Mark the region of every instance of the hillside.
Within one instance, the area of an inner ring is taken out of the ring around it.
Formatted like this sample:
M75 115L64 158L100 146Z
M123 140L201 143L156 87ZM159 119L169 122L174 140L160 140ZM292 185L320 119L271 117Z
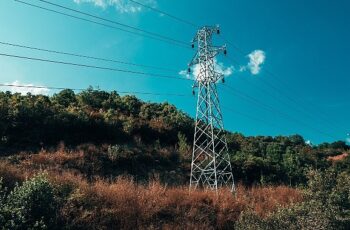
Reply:
M349 226L350 190L350 167L349 146L344 142L327 143L310 147L300 135L270 137L266 136L246 137L241 134L226 132L233 170L238 187L236 196L225 190L221 190L218 197L213 193L201 190L188 194L188 187L194 120L168 103L159 104L144 102L133 96L121 96L114 92L106 92L90 88L77 94L70 90L64 90L50 97L41 95L24 95L0 92L0 177L2 181L0 201L0 223L7 229L44 228L85 229L87 225L94 229L230 229L234 227L238 229L268 229L280 229L284 226L306 226L315 219L322 218L321 222L313 223L331 228L345 229ZM29 200L24 208L16 200Z

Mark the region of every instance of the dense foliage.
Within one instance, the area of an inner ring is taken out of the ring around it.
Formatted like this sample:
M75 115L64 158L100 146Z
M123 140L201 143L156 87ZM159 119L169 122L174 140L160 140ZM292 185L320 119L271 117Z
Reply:
M159 104L142 102L134 96L120 96L115 92L110 93L90 88L76 95L72 90L64 90L51 97L40 95L22 95L18 93L0 92L0 146L15 147L38 147L54 145L63 140L67 145L75 145L88 142L95 143L120 143L131 142L136 140L145 143L150 143L157 140L163 144L171 144L176 143L178 131L190 136L192 129L192 120L173 106L167 103Z
M307 179L307 173L310 169L319 170L323 170L332 167L337 167L340 171L347 170L349 173L349 166L350 157L347 152L349 147L345 142L341 141L335 142L331 144L322 144L318 146L311 146L305 143L304 139L300 135L295 135L287 137L282 136L274 137L268 137L262 136L246 138L239 134L229 134L229 147L232 152L232 162L236 177L247 183L258 183L262 184L271 183L284 183L294 185L305 184ZM337 156L344 153L344 159L339 161L335 160L331 160L331 156Z
M53 191L53 187L43 173L24 182L22 185L17 185L9 194L5 194L9 191L2 185L2 181L0 181L0 192L1 196L0 213L0 226L4 229L49 229L54 226L56 211L57 213Z

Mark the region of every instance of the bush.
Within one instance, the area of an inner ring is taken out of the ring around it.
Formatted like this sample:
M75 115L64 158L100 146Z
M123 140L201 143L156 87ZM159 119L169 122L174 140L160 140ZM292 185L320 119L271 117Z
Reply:
M38 174L31 179L24 182L21 186L17 185L6 197L3 194L2 199L3 199L0 213L0 225L5 229L51 229L54 225L56 214L56 208L53 188L47 178L46 174Z
M192 160L191 159L191 147L188 143L186 136L183 133L179 132L178 135L178 150L180 154L181 160L186 161Z
M311 171L309 173L308 187L305 196L305 202L300 203L286 208L281 208L277 211L269 215L265 218L260 217L251 211L248 211L242 214L236 224L236 229L255 229L259 230L300 229L311 230L316 229L345 230L350 228L350 176L345 173L337 174L332 170L327 170L323 172Z
M308 230L312 230L316 229L320 230L333 229L331 223L330 219L328 215L329 213L323 209L319 203L313 201L311 202L306 202L299 204L286 208L282 208L265 218L261 218L256 214L250 211L246 212L241 215L239 220L236 224L235 229L254 230L281 230L279 229L297 230L301 229Z

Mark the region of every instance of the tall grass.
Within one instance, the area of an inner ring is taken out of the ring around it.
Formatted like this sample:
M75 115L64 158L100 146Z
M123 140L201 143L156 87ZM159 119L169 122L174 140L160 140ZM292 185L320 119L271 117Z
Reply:
M64 149L60 149L54 152L43 151L38 154L26 155L19 155L16 159L6 160L0 160L0 177L4 178L4 183L12 187L15 181L20 183L25 179L43 170L47 172L49 179L55 187L56 196L59 200L60 206L58 213L58 223L69 229L124 229L233 229L234 224L244 210L252 210L258 215L263 217L276 210L281 206L287 206L302 200L302 195L299 190L284 186L252 187L248 188L238 184L236 196L226 189L221 189L216 193L199 189L189 192L188 186L168 186L157 181L144 184L136 183L132 178L122 177L107 180L101 177L88 178L81 170L75 170L77 166L82 167L87 164L94 169L99 166L93 164L97 162L88 162L100 157L94 155L86 157L86 152L80 151L68 151Z
M285 206L302 200L300 192L294 189L282 186L259 188L261 187L248 188L238 185L238 196L234 196L229 190L221 189L217 194L211 191L197 190L189 192L188 187L167 187L157 182L153 182L147 185L137 185L131 179L125 178L119 178L112 183L101 180L97 180L90 184L83 182L73 193L70 197L62 210L62 214L68 225L83 229L86 224L98 228L102 226L115 226L115 228L130 229L136 229L151 228L160 229L164 228L175 229L185 229L189 228L208 229L214 228L223 229L228 229L233 227L234 223L243 211L252 208L259 216L264 216L274 211L280 206Z

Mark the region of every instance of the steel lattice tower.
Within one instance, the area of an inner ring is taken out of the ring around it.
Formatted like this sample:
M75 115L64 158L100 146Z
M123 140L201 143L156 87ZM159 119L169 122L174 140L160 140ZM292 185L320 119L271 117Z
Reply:
M218 54L222 52L226 55L226 46L216 47L212 45L212 38L213 34L219 34L219 26L211 27L206 26L198 30L193 42L193 49L195 42L198 46L198 51L192 60L189 65L189 73L191 65L196 67L195 75L197 74L194 87L198 89L198 93L195 128L191 168L190 189L200 187L216 190L218 187L227 186L234 192L235 187L225 134L216 83L224 78L223 74L216 71L214 59Z

